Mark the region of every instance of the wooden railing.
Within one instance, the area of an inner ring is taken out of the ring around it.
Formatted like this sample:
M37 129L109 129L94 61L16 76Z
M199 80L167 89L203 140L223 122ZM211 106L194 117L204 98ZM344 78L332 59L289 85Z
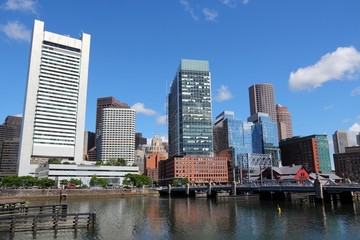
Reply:
M48 214L26 215L0 216L0 232L9 232L13 233L17 231L31 231L35 232L39 230L49 230L70 229L86 228L90 229L95 227L96 219L96 213L75 213L73 214Z
M28 215L49 214L66 214L67 212L67 204L57 204L59 205L54 205L34 206L24 206L16 207L12 206L4 208L0 208L0 218L1 216Z

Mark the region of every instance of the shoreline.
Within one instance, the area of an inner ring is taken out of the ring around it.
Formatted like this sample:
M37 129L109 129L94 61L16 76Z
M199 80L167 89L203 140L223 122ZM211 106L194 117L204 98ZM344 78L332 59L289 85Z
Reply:
M151 196L159 196L159 194L156 190L152 189L132 189L134 190L124 192L124 191L117 189L0 189L0 200L45 200L60 199L61 196L65 197L68 200L72 200L80 197L83 198L103 198L118 197L122 198L126 197Z

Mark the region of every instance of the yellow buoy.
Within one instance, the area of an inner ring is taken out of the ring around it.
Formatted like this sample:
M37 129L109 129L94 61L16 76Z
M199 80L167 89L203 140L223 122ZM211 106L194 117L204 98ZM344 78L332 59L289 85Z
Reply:
M280 209L279 205L277 205L278 214L281 214L281 207Z

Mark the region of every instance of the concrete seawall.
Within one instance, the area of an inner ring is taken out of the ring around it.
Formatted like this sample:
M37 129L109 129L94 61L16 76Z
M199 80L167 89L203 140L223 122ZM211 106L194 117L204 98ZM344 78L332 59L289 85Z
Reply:
M119 189L62 189L64 190L56 189L0 189L0 199L19 199L17 198L26 199L51 199L60 198L60 194L65 195L67 199L74 199L80 197L84 198L109 197L119 197L142 196L159 196L158 192L154 189L134 189L127 191L123 191Z

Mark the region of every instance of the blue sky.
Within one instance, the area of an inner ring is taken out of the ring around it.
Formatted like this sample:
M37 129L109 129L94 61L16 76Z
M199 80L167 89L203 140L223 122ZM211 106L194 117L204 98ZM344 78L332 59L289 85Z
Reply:
M166 115L166 95L181 58L209 60L212 77L213 119L223 110L235 111L235 117L246 120L249 115L248 87L256 83L274 83L276 102L288 107L292 115L294 135L326 134L330 137L336 129L350 130L351 142L355 142L354 134L360 130L360 112L359 108L360 88L360 0L294 0L290 1L270 0L188 0L72 1L68 0L58 1L2 0L0 4L0 55L1 101L0 122L8 115L20 115L23 110L30 46L30 41L34 18L45 22L45 30L78 38L82 31L92 35L87 98L86 130L95 131L96 98L113 96L137 109L136 130L151 139L156 133L167 138Z

